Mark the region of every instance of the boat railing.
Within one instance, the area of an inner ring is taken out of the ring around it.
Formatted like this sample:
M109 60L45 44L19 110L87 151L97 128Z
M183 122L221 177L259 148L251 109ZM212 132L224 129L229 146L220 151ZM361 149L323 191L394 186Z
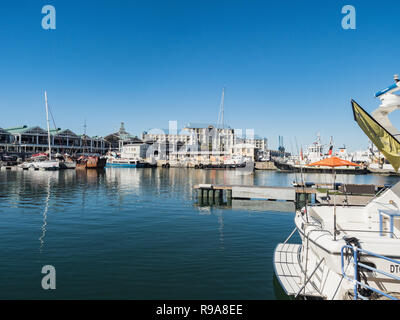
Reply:
M384 187L379 190L374 196L374 197L371 198L366 205L367 205L373 201L378 197L385 191L391 188L389 187L384 186Z
M343 232L353 232L351 233L357 232L361 232L375 234L382 236L382 235L386 234L392 237L393 238L398 239L398 238L395 233L391 231L373 230L353 229L341 229L341 228L337 230Z
M369 300L368 297L363 296L360 292L360 288L365 288L370 290L389 299L394 300L399 300L398 298L388 293L382 291L376 288L372 287L367 284L362 282L358 279L359 267L383 275L396 281L400 281L400 277L386 272L382 270L378 269L366 264L359 261L359 253L366 255L375 257L379 259L385 260L400 266L400 261L387 257L350 245L346 245L341 248L341 266L342 274L344 278L350 281L354 284L354 300L358 300L358 298L365 300ZM345 249L350 249L353 254L352 260L354 267L354 277L348 276L345 271L345 266L344 257L347 255L344 253Z
M309 283L311 279L318 269L324 260L326 258L322 258L322 259L317 265L308 278L300 288L294 298L296 299L305 288L308 283ZM320 293L318 289L317 291Z

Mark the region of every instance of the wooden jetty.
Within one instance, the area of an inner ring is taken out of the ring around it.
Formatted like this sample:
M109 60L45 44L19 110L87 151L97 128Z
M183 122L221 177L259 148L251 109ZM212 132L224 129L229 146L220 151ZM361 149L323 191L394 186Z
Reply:
M360 206L365 205L373 198L376 191L386 187L379 185L346 185L349 192L341 194L334 194L341 191L333 190L329 190L330 194L318 191L318 188L304 187L291 187L259 186L228 185L198 184L193 187L197 192L198 201L199 205L206 205L223 204L231 206L233 201L243 200L240 204L241 207L246 207L245 202L249 200L268 201L276 201L294 203L297 210L310 203L318 203L326 205L333 205L336 199L336 204L356 205ZM256 207L262 207L261 202ZM354 189L356 192L350 192ZM375 189L375 192L370 191Z
M221 202L225 198L228 205L231 205L232 200L254 200L285 201L297 203L301 203L305 201L311 202L313 197L314 201L315 199L316 190L312 188L279 187L261 186L226 185L225 185L199 184L194 186L194 188L197 192L199 202Z

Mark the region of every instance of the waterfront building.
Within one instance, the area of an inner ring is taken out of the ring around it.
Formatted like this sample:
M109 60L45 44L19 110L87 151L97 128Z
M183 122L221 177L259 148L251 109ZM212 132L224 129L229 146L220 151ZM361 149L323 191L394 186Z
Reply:
M2 139L0 143L1 150L4 152L17 153L24 153L31 154L48 151L48 134L46 130L38 126L29 127L26 125L4 129L0 132ZM99 136L91 137L84 135L78 135L71 130L58 128L50 131L51 147L54 152L63 153L68 153L72 154L86 152L104 154L109 148L109 143Z
M267 139L248 134L248 137L242 138L235 134L235 130L229 127L219 128L212 124L208 124L188 123L179 133L175 126L177 122L172 122L172 128L163 130L155 129L143 132L142 138L145 143L152 144L150 151L155 158L161 160L184 160L182 159L205 162L214 159L218 162L236 154L251 158L253 160L258 160L267 156ZM242 145L246 145L244 149Z
M121 158L124 159L132 159L141 160L146 158L146 153L150 145L145 143L134 143L130 144L126 144L122 146L121 151Z
M1 128L0 129L0 151L4 149L4 147L10 143L11 143L12 139L12 137L10 133L5 130Z
M239 156L250 159L251 161L255 161L258 160L259 156L259 149L255 147L256 146L252 143L237 143L232 149L232 155Z
M234 129L230 128L229 126L222 128L220 128L213 124L189 123L183 128L189 132L191 139L190 144L199 146L199 150L204 151L214 151L218 150L223 151L228 150L233 147L235 139Z
M150 145L150 149L151 157L160 160L170 160L170 154L176 152L180 150L189 150L193 139L190 134L187 130L182 130L179 134L176 130L160 129L151 129L151 130L143 132L142 137L143 142Z
M235 136L235 144L232 153L235 154L239 152L238 154L242 154L243 144L245 149L252 149L254 151L248 150L244 153L250 153L253 160L257 161L261 159L267 159L269 156L267 139L258 136L253 134L249 134L244 138L240 138L242 137Z
M180 132L173 132L167 129L151 129L151 130L143 132L142 139L145 142L150 142L164 144L169 144L172 146L182 147L184 145L192 145L192 138L190 134L187 130L183 130Z
M142 143L142 141L136 136L131 135L130 133L126 131L124 122L121 122L121 124L120 128L117 132L107 135L104 139L110 144L110 148L114 151L121 151L121 150L124 145Z

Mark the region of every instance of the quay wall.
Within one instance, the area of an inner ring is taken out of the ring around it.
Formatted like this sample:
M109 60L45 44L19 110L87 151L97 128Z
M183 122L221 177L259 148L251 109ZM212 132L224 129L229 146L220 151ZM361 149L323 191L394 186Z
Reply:
M277 170L277 167L275 166L273 161L267 161L263 162L255 162L255 169L258 170Z

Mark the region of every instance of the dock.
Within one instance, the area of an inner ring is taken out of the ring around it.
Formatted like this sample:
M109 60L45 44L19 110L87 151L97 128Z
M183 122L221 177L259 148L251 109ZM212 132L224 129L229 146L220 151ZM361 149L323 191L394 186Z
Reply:
M261 209L266 202L270 208L273 201L279 204L277 208L282 206L290 208L292 207L281 203L290 203L294 204L295 209L299 209L308 204L315 204L332 205L336 202L337 205L343 205L364 206L375 197L375 193L386 186L364 185L348 185L348 191L356 190L357 192L351 192L341 194L337 194L338 190L330 190L329 196L325 193L319 191L320 185L317 187L305 187L301 186L291 187L262 186L228 185L198 184L193 187L197 192L198 203L200 206L215 205L226 205L233 208L233 203L243 208L248 207ZM372 188L375 192L371 192ZM370 190L367 194L366 190ZM360 190L365 192L358 192Z
M232 205L232 200L258 200L279 201L290 202L304 206L306 201L311 203L311 202L315 201L316 190L312 188L279 187L269 186L254 186L232 185L223 185L201 184L193 186L197 193L199 204L218 204L225 203L230 206Z
M198 190L198 195L202 197L207 197L211 195L214 197L219 196L225 191L228 197L232 199L254 199L273 200L296 201L296 194L306 194L310 195L318 193L315 189L311 188L280 187L270 186L254 186L232 185L222 185L202 184L194 185L194 189Z

